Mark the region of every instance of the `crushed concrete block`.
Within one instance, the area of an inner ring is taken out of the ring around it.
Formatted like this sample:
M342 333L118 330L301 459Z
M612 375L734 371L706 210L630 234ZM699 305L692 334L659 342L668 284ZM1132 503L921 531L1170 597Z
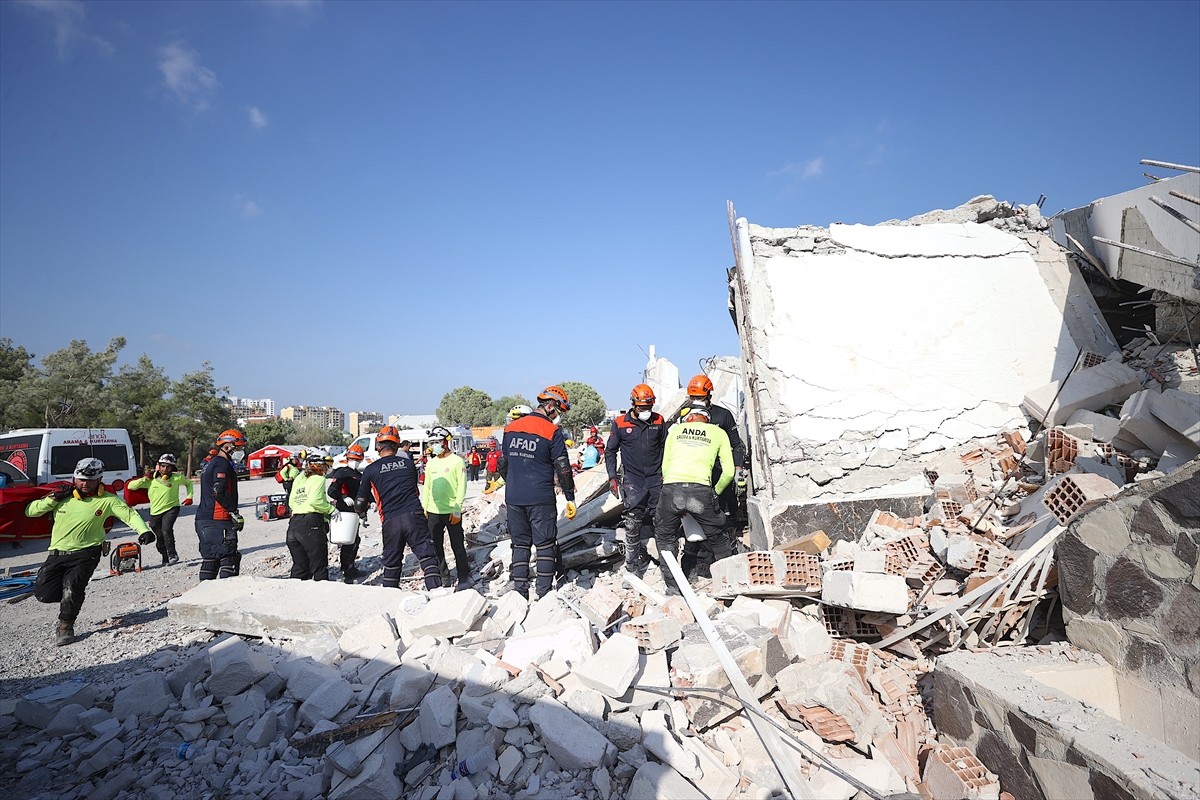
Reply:
M853 566L853 571L860 572L882 574L886 573L886 552L882 551L866 550L862 550L854 555Z
M186 686L190 683L200 683L206 678L209 672L209 659L206 652L200 652L191 656L180 666L171 672L167 679L172 691L176 697L181 697Z
M261 749L267 746L275 739L278 726L278 717L273 711L267 711L260 716L247 734L246 741L250 746Z
M652 612L638 617L622 625L619 632L635 639L640 647L650 652L665 650L681 638L681 624L677 618L658 612Z
M701 776L692 782L709 798L725 798L734 796L740 779L738 771L730 769L724 762L723 755L712 750L697 737L687 736L681 738L681 745L696 756Z
M114 739L109 741L96 753L79 764L77 768L79 775L85 778L108 769L118 763L124 755L125 749L120 741Z
M454 742L456 738L456 721L459 704L458 698L449 686L441 686L428 693L421 702L418 720L422 740L426 743L439 748Z
M673 596L666 598L660 609L661 612L678 620L681 625L693 624L695 619L690 609L682 597Z
M681 745L667 726L666 713L659 709L643 711L640 720L643 747L689 780L697 781L702 775L697 755Z
M564 697L562 701L568 708L603 734L607 731L604 722L607 705L605 698L601 693L587 688L578 688L564 693Z
M117 693L113 702L113 715L122 722L131 715L141 716L160 716L175 699L166 679L161 673L147 673L134 679L124 688Z
M414 636L433 636L443 639L455 638L466 634L483 614L487 606L486 600L474 588L437 597L432 597L416 616L409 628Z
M323 720L331 720L348 705L353 696L353 690L350 684L338 675L329 679L315 690L311 696L300 706L298 713L300 720L307 724L312 726Z
M1152 394L1150 401L1150 411L1156 418L1192 443L1195 447L1200 448L1200 395L1191 394L1177 389L1167 389L1160 393Z
M267 699L265 693L256 686L252 686L246 691L234 696L226 698L222 705L229 724L236 726L246 719L259 717L265 712L267 705Z
M498 762L499 769L497 775L499 782L507 785L524 759L522 751L517 747L513 746L509 746L499 755Z
M573 665L578 665L595 653L595 646L589 622L576 617L571 620L539 628L527 630L524 634L506 639L501 657L503 661L522 669L534 660L548 653L554 658L560 658Z
M966 747L940 747L930 753L927 759L924 775L924 782L933 800L999 800L1000 787L997 776L990 772Z
M371 616L350 628L338 638L338 646L345 657L357 657L370 660L382 650L394 649L396 641L399 637L393 616L385 613Z
M1148 389L1136 393L1129 397L1122 406L1120 417L1121 437L1132 436L1143 443L1156 454L1160 454L1165 450L1180 452L1187 448L1200 453L1200 447L1170 425L1163 422L1154 414L1152 404L1159 395L1156 390ZM1174 418L1173 412L1179 407L1169 401L1163 401L1162 408ZM1176 419L1176 423L1190 429L1190 425L1183 420Z
M833 570L825 575L821 593L822 601L835 606L863 611L902 614L907 612L909 601L907 583L903 577L897 576Z
M502 635L508 635L515 625L523 622L528 611L529 603L527 599L515 591L510 591L495 600L487 615L497 627Z
M609 697L619 698L626 692L638 670L639 662L638 640L617 632L601 645L598 651L575 669L574 673L584 684ZM664 623L669 618L663 617Z
M552 757L561 768L572 771L612 765L616 758L616 750L610 742L590 725L556 700L544 697L534 702L529 711L529 719Z
M828 654L832 640L824 624L798 615L793 615L786 630L780 638L786 654L792 658L802 660Z
M392 730L382 729L351 744L355 756L362 764L362 768L356 776L349 776L334 785L329 795L330 800L381 800L385 798L396 798L404 795L404 782L394 774L395 766L405 760L405 751L399 736L391 735Z
M80 704L68 704L59 711L47 726L45 730L47 735L51 737L64 737L68 735L78 733L80 729L80 716L88 711Z
M667 653L663 651L649 653L639 653L638 669L631 684L664 687L671 684ZM642 690L631 687L618 701L624 706L651 706L663 699L663 695Z
M494 727L505 729L513 728L520 724L520 719L511 700L505 697L500 697L493 705L487 717L487 722Z
M330 665L317 662L308 657L291 661L283 666L286 671L287 689L288 693L297 700L302 702L306 700L322 685L327 681L335 677L341 677L338 669Z
M242 691L274 670L269 659L263 654L250 648L243 640L237 637L230 637L211 646L208 651L210 666L210 675L205 685L208 692L219 700Z
M667 765L655 762L648 761L637 768L629 787L628 796L632 798L671 798L671 800L706 800L706 795L676 771Z
M1110 443L1120 434L1120 421L1116 418L1084 409L1080 409L1072 414L1067 421L1067 426L1075 426L1084 425L1091 429L1091 440Z
M1119 362L1110 361L1085 370L1078 370L1071 374L1060 392L1061 381L1055 381L1033 390L1025 395L1021 405L1032 418L1040 421L1045 417L1045 427L1053 427L1067 421L1075 411L1082 409L1098 411L1107 406L1120 403L1141 388L1138 372Z
M17 702L14 712L15 717L23 724L41 729L45 729L59 712L67 705L82 705L85 709L91 707L95 701L96 691L92 684L69 681L38 689L26 695Z
M623 610L623 596L607 584L597 583L579 600L579 605L585 617L594 625L602 631L606 630L611 623L620 616Z
M382 649L357 671L356 681L368 687L373 685L402 664L402 658L404 651L404 646L402 642L396 641L394 646Z
M107 726L111 722L115 722L115 718L106 710L98 708L91 708L78 714L78 726L93 737L98 736L103 732L101 726Z

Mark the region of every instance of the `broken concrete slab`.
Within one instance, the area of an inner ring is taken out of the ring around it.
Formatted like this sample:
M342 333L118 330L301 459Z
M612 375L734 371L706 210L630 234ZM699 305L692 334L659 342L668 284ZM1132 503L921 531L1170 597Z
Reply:
M42 729L46 728L56 715L67 705L79 705L89 709L93 704L96 696L96 689L90 684L70 681L64 683L56 684L39 689L24 696L16 704L14 715L23 724Z
M328 680L319 686L299 708L298 713L299 719L308 725L313 726L322 721L331 720L348 705L353 696L353 690L350 684L339 676Z
M135 678L124 688L117 693L113 702L113 715L122 722L131 715L141 716L159 716L176 700L163 674L159 673L148 673Z
M707 800L707 796L671 767L657 762L647 761L638 768L630 783L628 796L632 798L671 798L671 800Z
M908 587L904 578L900 576L847 571L831 570L823 577L822 601L838 607L866 611L900 614L907 612L909 603Z
M208 692L220 700L238 693L272 672L273 667L269 659L263 654L247 645L245 641L235 636L213 644L207 651L210 664L210 675L205 685Z
M217 581L205 581L167 603L168 615L178 624L257 637L269 634L276 637L301 638L326 633L336 638L365 619L385 613L394 613L402 594L387 587L356 584L349 585L326 581L307 582L243 576Z
M529 711L529 719L551 755L562 768L568 770L590 769L601 766L611 766L615 761L617 753L613 745L590 725L556 700L544 697L535 701Z
M1079 410L1099 411L1107 406L1121 403L1141 388L1140 377L1137 372L1121 362L1107 361L1092 368L1073 372L1065 383L1059 380L1053 381L1026 394L1021 405L1033 419L1040 421L1045 418L1045 425L1051 427L1065 423Z
M459 705L458 698L449 686L441 686L428 693L420 704L420 712L417 723L419 727L422 740L437 749L452 743L456 740L456 721Z
M639 668L639 655L638 640L617 632L602 644L595 654L574 669L574 674L587 686L609 697L620 698L628 689Z
M1153 415L1200 449L1200 396L1175 389L1166 389L1152 396L1150 402L1150 409Z
M659 709L643 711L640 720L643 746L651 753L685 777L695 783L702 775L698 757L694 752L682 746L668 727L666 713Z
M578 617L567 621L529 630L521 635L509 637L505 642L501 657L506 662L520 668L549 652L552 658L560 658L573 665L580 664L595 653L595 645L589 622Z
M394 647L399 636L394 619L391 614L386 613L370 616L354 626L346 630L338 640L338 645L344 657L357 657L370 660L382 650Z
M1191 432L1196 423L1188 417L1179 417L1178 413L1187 414L1191 404L1188 400L1174 402L1170 400L1158 401L1159 394L1156 390L1148 389L1134 393L1122 405L1120 419L1121 435L1135 437L1158 455L1169 449L1173 454L1191 457L1200 453L1200 446L1192 442L1188 436L1158 418L1152 411L1157 402L1164 413L1178 425Z
M436 597L432 597L416 616L409 629L414 636L433 636L444 639L459 637L467 633L486 610L487 602L474 588Z

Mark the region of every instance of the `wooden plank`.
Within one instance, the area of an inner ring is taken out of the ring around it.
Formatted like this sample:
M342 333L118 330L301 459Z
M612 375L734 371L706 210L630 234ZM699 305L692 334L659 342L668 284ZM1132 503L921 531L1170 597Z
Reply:
M734 692L745 705L761 712L762 708L755 694L700 604L698 599L688 582L674 555L669 552L661 552L660 557L662 562L671 572L680 590L682 596L713 649L721 666L727 674ZM777 731L755 713L747 713L748 721L758 735L794 800L816 800L806 780L800 773L797 761L789 750L785 749Z

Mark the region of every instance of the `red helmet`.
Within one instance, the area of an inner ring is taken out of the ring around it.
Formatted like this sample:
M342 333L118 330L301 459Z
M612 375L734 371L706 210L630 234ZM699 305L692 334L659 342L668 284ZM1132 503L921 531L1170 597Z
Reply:
M359 461L363 459L365 455L364 450L359 444L352 444L347 448L346 455L347 460L352 460Z
M713 383L705 374L698 374L689 381L687 388L687 394L691 397L707 397L713 392Z
M376 435L376 443L385 442L390 442L398 447L401 443L399 432L396 427L389 425L384 425Z
M653 389L648 384L638 384L631 390L630 401L631 405L653 405L656 399Z
M555 402L562 412L570 412L570 404L566 391L556 385L545 388L537 397L538 404L549 402Z
M232 444L238 447L245 447L248 443L246 438L242 432L236 429L229 429L220 433L216 439L215 444L219 446L225 444Z

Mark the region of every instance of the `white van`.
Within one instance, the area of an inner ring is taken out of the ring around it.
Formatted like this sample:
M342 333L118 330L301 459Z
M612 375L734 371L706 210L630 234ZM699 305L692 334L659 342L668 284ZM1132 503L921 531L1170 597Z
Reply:
M102 483L110 491L118 492L137 475L135 459L130 437L125 429L99 428L33 428L14 430L0 435L0 471L4 472L14 485L39 485L61 481L71 481L76 464L82 459L92 457L100 459L106 465Z
M422 429L400 429L399 434L401 441L407 441L411 443L409 449L414 456L419 456L430 440L429 431ZM364 451L363 466L381 457L375 446L376 434L367 434L355 438L350 445L359 445ZM473 443L469 433L464 434L460 431L452 430L451 449L460 455L469 451ZM334 468L344 466L348 463L344 451L334 457Z

